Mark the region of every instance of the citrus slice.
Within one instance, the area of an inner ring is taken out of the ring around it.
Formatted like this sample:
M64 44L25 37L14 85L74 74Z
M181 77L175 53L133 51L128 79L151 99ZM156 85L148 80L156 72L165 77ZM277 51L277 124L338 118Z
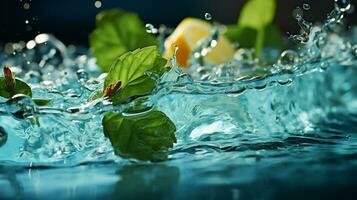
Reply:
M183 67L188 67L189 63L189 58L193 50L199 43L208 38L212 34L213 28L209 23L203 20L198 19L194 18L187 18L182 21L171 35L166 39L165 44L165 50L164 57L168 58L172 57L174 53L174 47L177 46L176 59L178 64ZM234 57L234 48L228 40L224 35L220 35L216 46L210 50L204 58L208 63L214 64L218 64L225 63Z

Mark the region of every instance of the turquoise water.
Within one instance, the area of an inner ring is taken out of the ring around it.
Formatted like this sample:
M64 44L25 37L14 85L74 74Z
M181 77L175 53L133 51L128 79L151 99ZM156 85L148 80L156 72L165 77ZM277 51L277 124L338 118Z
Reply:
M350 198L356 195L357 155L357 50L357 28L346 29L339 22L341 13L336 12L323 26L306 27L307 22L302 19L297 20L305 32L292 38L304 43L295 50L284 51L279 59L278 50L268 49L263 53L268 63L258 63L250 58L249 49L238 52L234 60L224 65L215 66L194 64L187 72L175 66L162 77L156 78L157 86L154 93L144 98L146 103L156 107L170 117L177 127L177 142L170 153L168 162L152 163L123 159L114 155L109 141L104 137L101 124L102 115L108 111L123 112L141 100L137 99L119 106L114 106L102 99L92 100L97 90L101 90L105 76L101 74L87 49L71 46L66 46L51 35L42 34L26 44L18 43L11 45L13 52L0 52L0 63L11 66L16 76L31 84L34 98L51 99L51 104L39 108L25 95L10 100L0 99L0 199L25 198L47 199L54 195L60 199L94 199L113 198L136 199L141 198L162 199L281 199ZM36 126L29 122L32 117L37 117L41 126Z

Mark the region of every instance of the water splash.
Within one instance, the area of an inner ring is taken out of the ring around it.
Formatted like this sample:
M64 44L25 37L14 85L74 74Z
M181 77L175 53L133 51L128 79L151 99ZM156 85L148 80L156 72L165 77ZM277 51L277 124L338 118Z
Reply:
M49 163L55 165L72 165L88 161L112 160L119 159L114 156L110 144L102 134L101 119L104 113L112 111L118 113L141 114L130 112L131 108L143 106L150 108L155 107L165 112L176 124L178 141L171 155L178 158L180 154L204 149L208 151L232 151L236 148L254 148L256 143L276 140L291 141L295 134L311 134L325 118L335 112L350 113L357 113L356 99L357 83L354 78L356 71L356 45L350 41L357 41L354 35L348 37L342 36L331 27L341 25L341 18L348 9L347 1L342 2L338 1L334 12L322 26L314 26L303 19L301 14L297 19L303 33L295 38L305 44L298 49L283 51L277 62L271 65L264 65L254 60L252 51L248 49L239 49L233 60L228 63L220 65L210 65L204 62L204 56L216 46L219 33L218 25L208 38L200 43L195 49L190 60L192 67L187 70L180 68L176 63L175 56L171 59L172 69L161 77L150 75L157 82L157 86L152 94L128 101L124 104L115 106L103 98L98 98L98 91L102 91L105 74L100 74L97 66L87 51L67 47L51 35L42 34L25 44L14 46L15 54L5 53L0 55L0 62L15 67L11 68L18 76L31 84L34 98L51 99L51 104L44 106L37 106L29 97L20 95L8 100L0 99L0 122L6 126L0 128L0 160L7 160L21 162ZM147 23L146 29L152 33L167 34L166 28L157 28Z

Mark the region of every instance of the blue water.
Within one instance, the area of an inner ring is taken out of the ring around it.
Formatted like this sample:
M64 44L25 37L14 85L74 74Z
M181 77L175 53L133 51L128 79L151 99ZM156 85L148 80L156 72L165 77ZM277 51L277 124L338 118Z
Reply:
M334 28L329 28L333 22L331 18L327 25L311 27L308 33L308 40L293 51L285 51L280 58L276 50L269 49L262 53L275 62L261 63L249 59L249 50L238 55L229 63L217 66L205 66L204 73L194 64L188 72L178 68L173 60L173 69L158 79L154 93L146 97L146 101L165 113L177 126L177 143L170 151L169 160L157 163L123 159L114 155L110 142L104 137L101 122L103 114L109 111L122 112L139 100L115 107L105 100L94 98L97 91L102 89L105 75L101 74L87 49L71 46L66 46L51 35L42 34L26 44L17 43L11 45L11 52L0 52L0 63L11 66L14 73L32 86L34 98L51 99L51 104L38 108L27 96L12 100L0 99L0 162L0 199L47 199L52 196L61 199L105 199L109 198L130 199L330 199L352 199L357 193L357 98L357 27L345 31L342 26L334 24ZM25 116L37 117L41 127L31 123L31 119L20 119L18 113ZM26 102L26 110L19 108L21 102Z

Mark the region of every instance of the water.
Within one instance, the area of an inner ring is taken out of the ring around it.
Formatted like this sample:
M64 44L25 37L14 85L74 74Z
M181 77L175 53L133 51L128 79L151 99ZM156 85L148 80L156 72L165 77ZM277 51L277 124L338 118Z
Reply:
M312 26L300 17L298 21L303 31L299 41L304 44L298 49L283 51L279 57L274 50L266 50L263 55L274 58L275 62L261 63L252 58L253 52L247 49L240 50L232 61L223 65L214 66L200 63L203 49L215 48L211 44L215 39L216 33L197 47L198 57L192 56L192 66L189 72L177 67L173 58L173 69L157 80L157 86L153 94L146 97L149 102L168 115L177 127L177 142L171 152L168 161L157 163L139 162L114 156L110 143L103 135L101 121L103 114L109 111L124 112L141 99L119 106L114 106L105 100L96 98L97 91L102 90L105 74L101 74L87 49L72 46L67 47L51 35L42 34L26 44L11 45L15 53L0 53L0 63L9 65L17 76L30 83L33 89L33 97L51 100L48 105L38 106L28 97L20 95L8 100L0 98L0 178L1 198L34 198L45 199L54 194L59 198L82 198L97 199L115 197L121 198L182 199L266 199L337 198L348 195L355 195L357 167L357 81L355 77L357 64L356 54L357 28L342 32L341 16L349 7L344 2L336 2L336 9L324 26ZM149 32L157 28L146 25Z

